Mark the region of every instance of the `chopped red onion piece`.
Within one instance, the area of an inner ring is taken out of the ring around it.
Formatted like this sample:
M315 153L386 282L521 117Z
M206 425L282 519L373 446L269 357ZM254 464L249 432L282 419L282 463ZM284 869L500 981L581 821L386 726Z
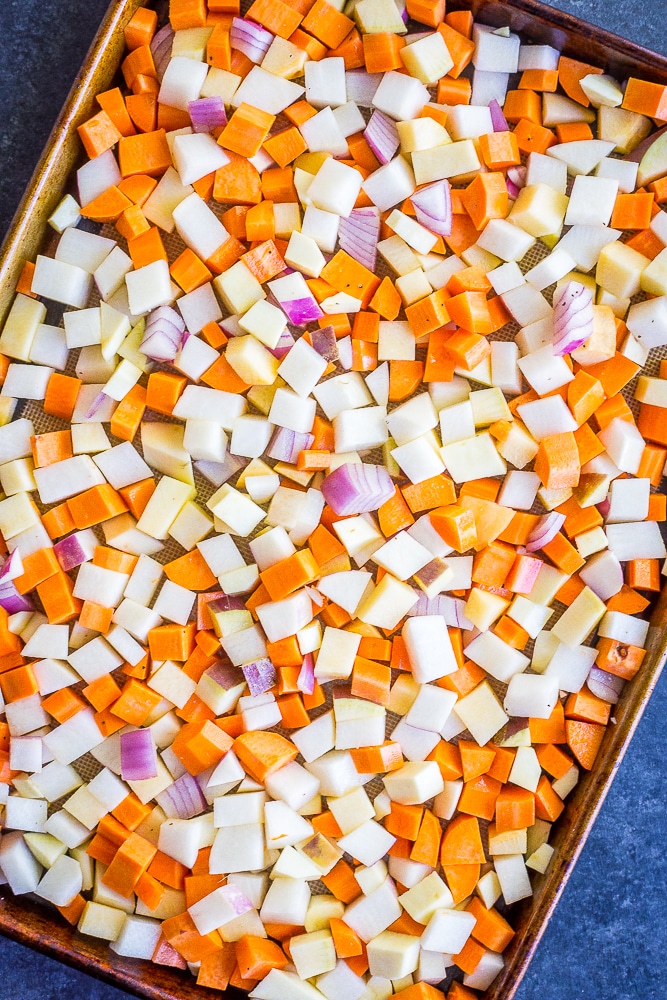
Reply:
M31 600L27 595L21 595L16 588L12 581L0 588L0 606L10 615L16 614L20 612L35 610L35 606Z
M525 186L525 184L527 173L527 168L522 165L519 165L508 168L507 175L508 178L519 190Z
M233 17L230 33L230 44L232 49L237 49L247 56L253 63L260 63L266 54L274 38L273 34L254 22L238 17Z
M181 332L185 332L185 323L180 313L175 310L171 307L167 305L163 305L158 307L150 313L146 319L145 329L148 331L152 325L166 319Z
M194 133L209 133L227 124L227 118L224 103L220 96L217 95L200 99L188 103L188 110L192 123Z
M297 326L302 326L321 318L324 314L313 295L298 299L281 301L280 306L285 313L289 321Z
M589 689L595 696L613 704L617 703L624 685L623 679L593 664L586 682Z
M441 594L429 599L424 593L420 593L418 601L408 612L408 616L439 615L443 617L448 626L466 629L472 628L472 623L466 618L464 611L466 602L460 599Z
M556 511L553 511L541 517L529 535L526 545L526 552L532 552L537 551L550 542L557 534L565 521L565 515Z
M150 729L139 729L128 732L120 733L121 773L122 780L146 780L157 776L157 756L152 734Z
M283 427L277 427L272 436L267 452L268 457L278 461L295 464L301 451L309 449L314 441L314 435L305 433L298 433Z
M168 306L161 306L148 316L143 339L139 349L142 353L156 361L173 361L186 339L185 323L179 313L175 310Z
M436 235L443 236L451 235L453 218L450 185L448 180L444 179L428 185L415 192L411 197L411 201L416 213L417 221Z
M268 348L269 352L276 358L281 359L291 350L295 343L295 338L288 328L286 327L280 336L278 342L274 348Z
M377 246L380 230L380 219L378 210L372 206L352 210L349 217L340 219L338 237L340 247L361 264L371 270L375 269L377 257Z
M222 485L235 475L246 463L241 457L234 456L227 452L223 463L219 463L205 460L199 460L194 463L196 471L205 479L217 488Z
M15 583L15 579L22 575L23 569L19 550L15 549L0 567L0 606L10 614L34 610L34 604L28 596L20 594Z
M395 487L386 469L382 466L363 463L345 463L329 474L322 483L321 490L327 504L339 515L352 515L376 510L394 495Z
M270 690L277 682L277 674L274 666L271 660L267 657L263 657L242 666L242 672L246 679L251 696L256 696L264 693Z
M227 902L231 907L235 914L239 916L254 909L253 904L243 891L238 886L231 884L227 884L218 890L221 894L225 896Z
M0 565L0 583L5 583L15 579L23 573L23 568L22 561L19 549L17 547Z
M108 397L104 392L101 392L96 395L86 413L86 418L91 420L107 401Z
M19 549L15 549L6 560L0 569L0 606L10 615L25 611L34 611L35 607L29 596L20 594L15 583L15 569L22 568Z
M363 133L364 138L380 163L384 165L392 160L400 144L400 139L395 122L382 112L376 109L372 114L367 126Z
M559 356L572 353L590 338L593 332L594 313L593 308L593 291L588 286L576 281L568 281L565 285L555 291L553 302L553 354Z
M158 81L161 82L168 64L170 60L174 34L171 24L167 23L154 36L150 44L150 48L154 63Z
M492 99L488 104L491 116L492 127L494 132L509 132L510 128L499 103L496 99Z
M606 498L596 505L598 510L602 517L606 519L608 515L611 508L611 502L608 497Z
M77 536L78 532L63 538L54 544L54 552L59 563L63 571L68 572L72 569L86 562L90 557L81 544Z
M207 802L195 777L186 772L164 791L156 795L156 800L169 819L189 819L202 813L207 809Z
M506 179L506 185L509 197L515 200L518 197L520 189L508 176Z
M315 684L314 669L314 662L311 652L304 656L299 674L297 680L297 687L300 692L310 695L313 694Z

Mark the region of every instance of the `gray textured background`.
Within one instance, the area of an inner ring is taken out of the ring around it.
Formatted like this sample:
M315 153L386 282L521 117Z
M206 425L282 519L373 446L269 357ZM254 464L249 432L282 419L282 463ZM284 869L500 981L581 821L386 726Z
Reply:
M667 996L667 920L665 916L665 887L667 883L667 805L665 748L667 733L667 681L665 677L657 688L577 866L515 1000L665 1000ZM0 36L3 40L0 62L0 237L5 232L107 5L106 0L0 0ZM67 995L95 1000L121 1000L128 995L6 939L0 939L0 999L57 1000ZM667 54L664 0L559 0L554 6L653 49Z

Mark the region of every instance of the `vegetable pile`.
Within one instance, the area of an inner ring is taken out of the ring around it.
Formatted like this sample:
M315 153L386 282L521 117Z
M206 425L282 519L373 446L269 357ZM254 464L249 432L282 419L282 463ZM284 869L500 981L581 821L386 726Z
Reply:
M667 369L639 375L653 349L667 345L667 173L667 141L653 126L667 120L667 87L634 79L619 82L596 68L446 9L442 0L352 0L343 12L325 0L255 0L243 18L231 0L171 0L168 23L141 7L125 27L124 85L98 95L99 111L78 128L88 158L49 221L60 236L54 253L26 263L0 341L0 529L5 553L0 575L1 802L0 867L13 892L40 895L83 932L108 941L115 953L187 970L208 988L239 987L264 1000L436 1000L453 968L447 1000L470 1000L493 983L515 931L498 908L532 895L529 873L545 873L551 860L550 832L583 770L593 767L615 704L644 659L650 599L660 589L665 495L658 493L667 457Z

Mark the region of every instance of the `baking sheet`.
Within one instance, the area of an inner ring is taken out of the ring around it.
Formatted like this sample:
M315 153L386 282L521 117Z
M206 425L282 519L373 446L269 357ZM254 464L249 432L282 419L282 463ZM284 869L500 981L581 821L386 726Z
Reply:
M536 881L536 896L514 909L519 915L519 934L508 955L508 969L487 994L495 1000L512 996L528 958L559 894L556 883L568 874L598 810L612 774L623 753L664 660L665 646L659 633L666 620L661 603L650 635L651 655L639 676L627 689L616 715L617 726L607 734L601 767L572 795L556 841L561 843L560 860L546 876ZM6 311L11 300L12 275L14 283L24 260L35 256L46 217L59 199L58 188L78 152L74 126L87 118L93 94L108 86L123 43L119 29L140 4L134 0L113 4L102 29L102 44L95 47L72 101L54 135L48 161L37 175L24 213L10 235L8 250L0 269L2 288L0 310ZM634 72L647 78L667 79L667 61L611 36L603 38L599 31L587 35L578 21L534 3L493 3L477 3L474 10L484 11L481 19L497 25L511 21L512 27L538 40L564 47L569 53L601 63L610 53L615 71L622 75L631 65ZM157 983L163 970L149 965L147 974L135 975L139 962L110 961L105 945L101 946L102 956L99 961L87 938L57 934L37 918L12 920L11 906L18 906L20 913L24 900L5 902L0 917L0 929L87 968L91 964L114 982L145 996L190 996L190 981L167 971L167 987ZM192 996L218 995L194 986Z

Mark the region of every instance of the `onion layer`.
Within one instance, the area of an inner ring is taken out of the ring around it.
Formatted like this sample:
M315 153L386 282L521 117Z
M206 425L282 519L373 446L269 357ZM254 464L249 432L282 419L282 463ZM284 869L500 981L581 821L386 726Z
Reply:
M590 288L576 281L569 281L554 293L553 338L553 347L554 355L560 356L571 353L583 344L593 334L593 293Z
M443 236L450 236L452 231L453 217L451 197L451 188L448 180L444 179L428 185L422 188L411 196L411 201L416 213L417 221L436 235Z
M385 467L368 464L347 463L340 466L326 477L321 487L326 503L339 515L357 514L376 510L394 495L395 487Z

